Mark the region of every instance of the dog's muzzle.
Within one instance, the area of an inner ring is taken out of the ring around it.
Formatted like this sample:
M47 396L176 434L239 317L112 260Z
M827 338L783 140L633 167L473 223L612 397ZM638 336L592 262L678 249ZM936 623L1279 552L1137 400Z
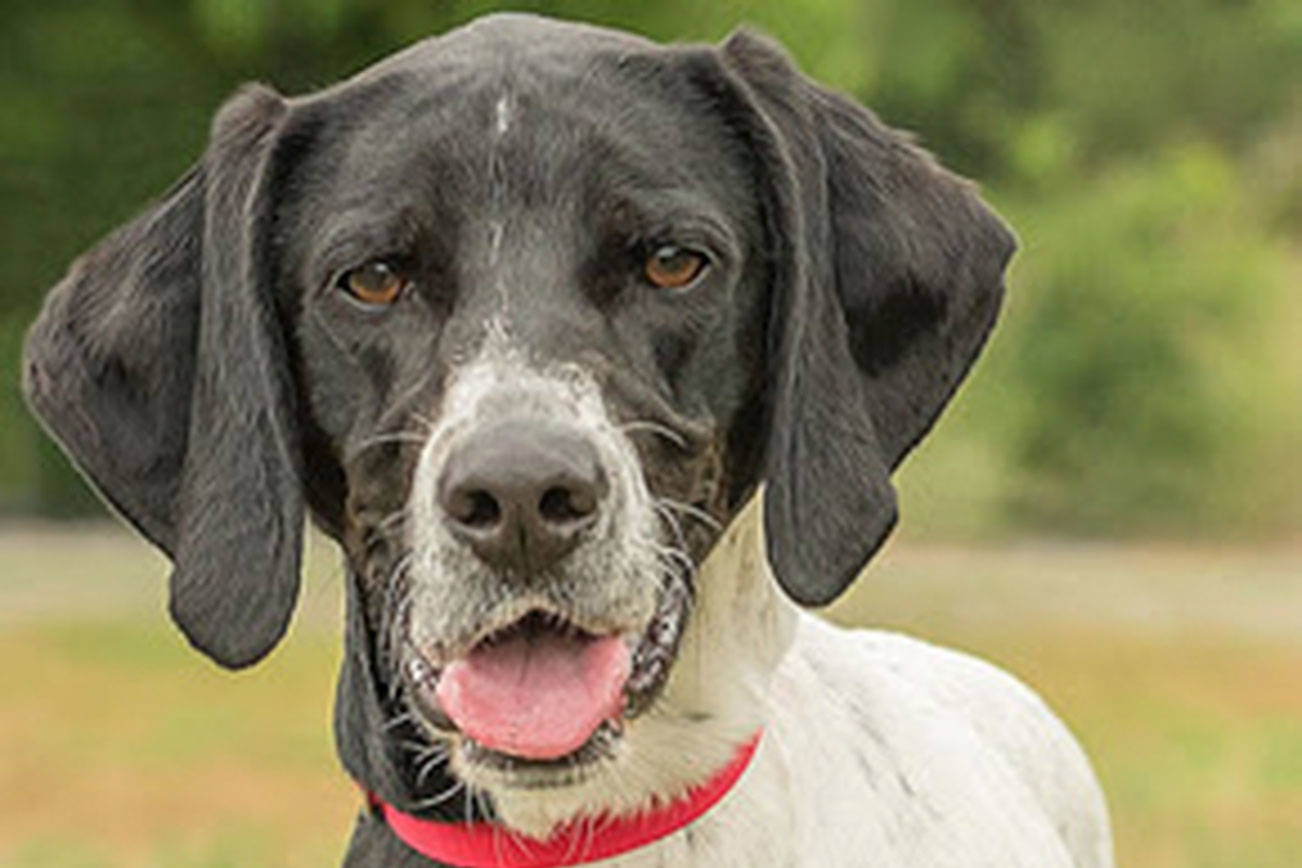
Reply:
M451 409L429 435L413 487L412 598L404 617L400 673L410 703L432 734L453 740L464 761L492 767L572 767L609 756L626 722L644 710L661 688L677 650L690 596L685 556L668 547L634 447L610 419L591 382L581 377L546 376L522 369L498 370L491 376L466 375L454 385L446 405Z
M526 585L553 568L578 545L581 536L595 526L608 488L594 448L578 429L559 421L522 416L504 419L468 432L449 454L436 494L447 529L506 581ZM466 735L488 749L537 761L566 756L584 745L600 725L620 717L623 686L631 672L631 651L620 636L593 634L566 620L561 613L536 609L476 644L467 655L446 665L433 692L441 711Z

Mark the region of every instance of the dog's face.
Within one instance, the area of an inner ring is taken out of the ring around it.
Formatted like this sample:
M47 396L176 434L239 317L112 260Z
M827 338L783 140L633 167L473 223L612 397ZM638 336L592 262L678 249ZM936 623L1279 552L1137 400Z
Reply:
M236 96L216 119L210 152L160 203L77 262L29 336L26 384L33 406L111 503L173 558L172 612L193 643L225 665L243 666L262 657L282 634L295 598L303 507L344 546L350 569L349 651L339 697L340 746L352 771L392 802L420 807L454 775L497 797L511 789L574 787L625 760L622 746L675 679L675 659L699 598L695 569L740 508L762 484L768 556L780 586L799 603L824 603L841 591L888 532L895 515L888 473L930 425L977 353L997 309L1010 237L968 189L861 109L808 83L769 44L743 33L717 48L664 48L619 33L506 15L418 45L329 91L290 101L259 87Z
M756 401L762 386L763 233L759 203L744 153L728 141L724 120L685 101L681 84L649 76L653 68L621 69L613 52L578 65L483 51L479 56L387 72L359 86L361 110L342 114L325 102L316 147L290 168L282 252L310 417L333 452L313 462L338 461L346 493L337 522L353 566L363 578L386 672L399 674L406 699L434 735L455 737L454 765L576 777L582 763L606 759L622 725L652 702L669 671L691 597L690 569L727 518L741 474L728 444L744 400Z

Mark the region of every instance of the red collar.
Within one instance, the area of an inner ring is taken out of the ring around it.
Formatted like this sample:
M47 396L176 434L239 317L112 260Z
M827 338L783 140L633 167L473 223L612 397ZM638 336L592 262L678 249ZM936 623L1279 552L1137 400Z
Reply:
M731 760L707 781L690 789L684 796L668 804L637 815L576 820L560 826L547 839L536 839L509 832L490 822L448 823L419 818L405 813L368 793L368 801L381 811L386 822L400 840L426 857L459 868L558 868L585 864L620 855L657 841L689 825L718 803L733 787L753 759L762 730L737 749Z

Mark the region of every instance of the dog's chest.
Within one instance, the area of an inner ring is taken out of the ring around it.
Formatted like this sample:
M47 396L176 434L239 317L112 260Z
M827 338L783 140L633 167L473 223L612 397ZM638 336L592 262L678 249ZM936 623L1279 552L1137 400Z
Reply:
M1025 770L1010 762L1008 752L970 724L966 710L941 691L917 688L908 670L892 671L894 654L921 655L927 669L952 665L958 658L934 657L935 649L893 637L881 637L879 644L892 650L861 660L851 659L858 643L849 635L803 619L798 641L774 679L765 734L755 760L737 788L716 808L692 826L652 846L602 864L622 868L852 868L880 865L895 868L971 868L977 866L1056 868L1095 863L1084 854L1071 854L1051 799L1027 782ZM1032 720L995 719L991 726L1032 731L1039 724ZM1056 775L1051 763L1037 770L1046 782Z

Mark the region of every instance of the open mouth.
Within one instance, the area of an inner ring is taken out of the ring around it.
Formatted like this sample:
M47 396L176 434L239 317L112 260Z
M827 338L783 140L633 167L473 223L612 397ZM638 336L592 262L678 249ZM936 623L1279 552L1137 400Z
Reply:
M556 612L534 609L479 640L465 653L439 667L409 644L401 674L415 709L430 727L442 734L460 733L464 759L490 767L571 768L609 757L626 724L647 709L663 686L676 653L686 615L687 592L664 593L656 614L640 632L599 635L586 630Z

